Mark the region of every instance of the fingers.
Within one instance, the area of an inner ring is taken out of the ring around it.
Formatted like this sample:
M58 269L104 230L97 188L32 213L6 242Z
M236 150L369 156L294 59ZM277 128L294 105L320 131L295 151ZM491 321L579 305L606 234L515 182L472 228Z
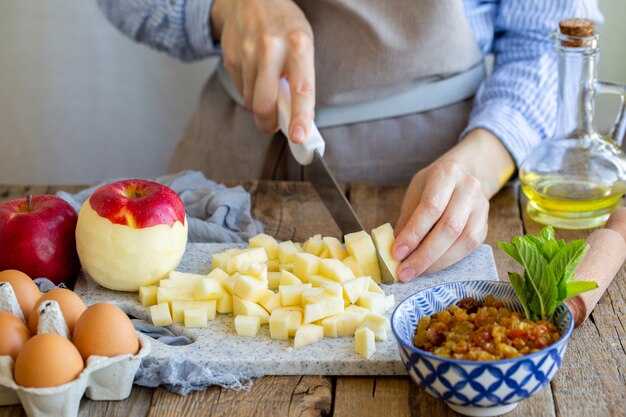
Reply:
M392 256L398 261L402 262L414 251L443 214L453 194L460 171L455 165L449 164L443 164L440 166L434 164L427 174L421 200L411 215L405 226L398 234L392 248Z
M288 46L286 60L286 68L290 86L291 100L291 118L288 137L296 143L301 143L305 141L309 134L314 116L315 98L315 82L314 61L313 40L311 35L305 31L299 30L295 30L290 33L287 40Z
M282 63L284 59L284 47L278 38L271 36L267 36L262 39L262 44L259 58L260 62L254 91L252 108L257 126L261 131L268 133L275 132L278 126L277 119L277 104L279 84L279 80L282 70Z
M244 100L244 106L251 111L252 108L252 102L257 74L257 69L258 65L257 58L257 48L256 41L253 37L248 37L243 40L241 51L241 65L242 79L243 83L241 92Z
M488 230L488 220L489 204L487 200L482 200L481 207L472 212L467 222L467 224L462 234L446 252L443 256L442 256L423 273L428 274L438 271L459 261L476 249L486 238Z
M396 222L393 235L398 236L406 224L418 205L422 195L425 181L425 175L421 172L412 178L402 202L401 207L400 214Z
M480 184L472 177L465 177L457 186L444 212L435 225L410 256L403 261L399 267L399 279L406 282L422 274L443 256L446 252L461 235L472 212L480 197Z

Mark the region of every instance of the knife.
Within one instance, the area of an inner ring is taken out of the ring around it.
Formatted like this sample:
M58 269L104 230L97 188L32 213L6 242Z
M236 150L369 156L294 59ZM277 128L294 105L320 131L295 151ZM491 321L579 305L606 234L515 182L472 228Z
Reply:
M278 108L278 120L280 129L286 138L292 155L300 165L306 166L310 175L309 179L316 191L338 226L343 236L353 232L365 230L348 200L340 184L323 158L325 147L325 143L316 125L313 121L308 138L302 144L297 144L288 139L288 129L291 116L291 101L289 84L286 79L282 78L279 83ZM395 281L379 252L377 247L376 252L381 273L381 281L387 285Z

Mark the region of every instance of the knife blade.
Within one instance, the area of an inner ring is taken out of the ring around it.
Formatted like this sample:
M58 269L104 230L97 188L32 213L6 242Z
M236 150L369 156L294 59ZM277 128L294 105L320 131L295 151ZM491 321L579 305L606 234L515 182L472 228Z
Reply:
M312 122L310 133L307 139L301 144L293 143L288 137L288 129L291 116L291 103L289 83L284 77L279 84L278 107L278 116L279 126L287 141L292 154L299 164L307 167L309 174L309 179L319 196L341 231L342 237L350 233L365 230L348 200L342 187L323 158L325 147L325 143L316 125ZM377 247L376 252L381 273L381 279L383 283L389 284L395 281L392 275L380 254Z

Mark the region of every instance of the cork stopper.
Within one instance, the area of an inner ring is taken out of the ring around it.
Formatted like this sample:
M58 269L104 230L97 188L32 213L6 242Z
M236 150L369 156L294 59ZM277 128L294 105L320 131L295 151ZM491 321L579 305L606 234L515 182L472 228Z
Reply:
M573 18L559 22L560 33L568 37L581 38L590 37L594 35L595 27L595 22L590 19ZM590 46L591 43L584 39L568 39L560 41L562 45L568 47L581 47Z

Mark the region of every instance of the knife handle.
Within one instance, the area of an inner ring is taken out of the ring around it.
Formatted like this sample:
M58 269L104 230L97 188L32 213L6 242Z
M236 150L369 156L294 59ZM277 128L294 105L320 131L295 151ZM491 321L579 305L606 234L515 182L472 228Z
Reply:
M287 139L291 153L300 165L308 165L313 162L315 151L319 152L320 156L324 156L325 147L325 143L315 123L312 121L310 132L308 137L302 144L296 144L289 139L289 125L291 118L291 105L290 88L287 79L283 78L279 82L278 105L278 120L280 129Z

